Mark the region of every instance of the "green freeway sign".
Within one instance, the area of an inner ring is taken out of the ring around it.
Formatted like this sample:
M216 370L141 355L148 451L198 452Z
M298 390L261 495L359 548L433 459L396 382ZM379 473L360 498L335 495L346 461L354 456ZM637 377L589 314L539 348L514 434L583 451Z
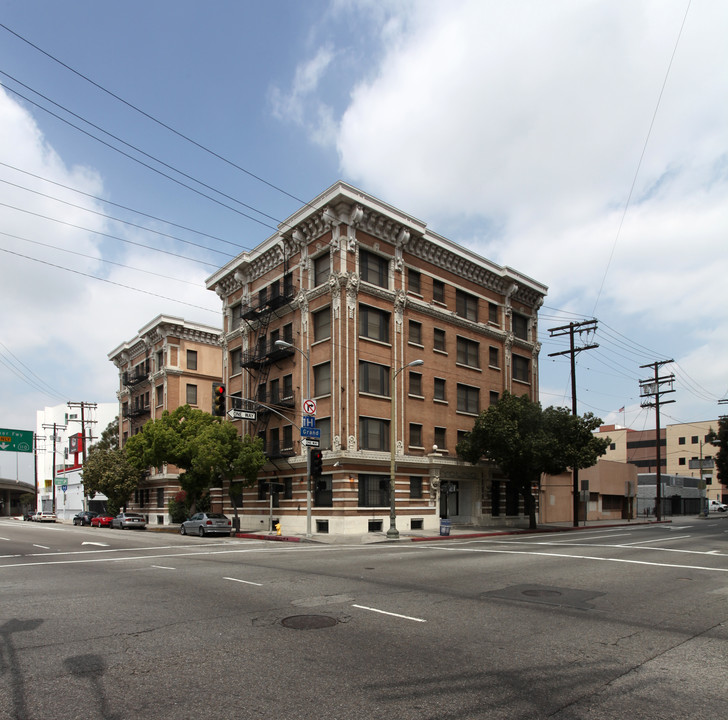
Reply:
M9 429L0 429L0 451L19 452L33 452L33 431Z

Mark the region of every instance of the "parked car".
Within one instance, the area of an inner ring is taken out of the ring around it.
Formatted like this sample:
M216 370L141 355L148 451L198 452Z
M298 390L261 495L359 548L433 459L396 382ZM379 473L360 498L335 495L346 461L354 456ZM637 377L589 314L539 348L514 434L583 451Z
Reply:
M102 513L92 518L90 523L92 527L110 527L114 517L106 513Z
M127 529L129 528L146 529L146 520L144 516L138 513L121 513L114 517L111 524L111 528Z
M38 511L34 510L32 510L25 513L24 512L23 519L25 521L33 521L35 516L36 515Z
M55 512L46 511L42 511L38 513L33 519L39 522L54 522L55 524L57 518Z
M231 520L221 513L197 513L181 524L180 529L182 535L196 533L201 537L207 534L221 534L230 535L232 525Z
M98 515L97 513L89 511L83 511L76 514L73 518L73 525L75 526L79 525L82 526L87 525L91 525L91 520Z
M709 511L716 512L724 512L728 511L728 505L715 500L709 500Z

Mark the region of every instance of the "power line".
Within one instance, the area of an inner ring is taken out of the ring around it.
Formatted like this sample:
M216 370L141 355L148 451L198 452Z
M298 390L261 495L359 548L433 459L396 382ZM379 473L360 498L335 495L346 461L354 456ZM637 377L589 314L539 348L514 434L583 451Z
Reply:
M254 222L274 230L278 228L251 216L185 183L180 180L169 175L85 130L7 85L2 85L9 91L48 114L129 159L187 189ZM228 197L237 203L245 207L251 207L244 203L194 178L135 147L129 144L51 100L35 90L28 88L30 90L68 113L138 152L171 169L184 177L188 178L202 186L208 188L224 197ZM0 69L0 74L6 75L22 86L27 87L21 82L16 80ZM253 208L249 208L265 217L266 214Z
M311 207L309 203L231 161L177 130L109 90L41 48L0 22L1 27L36 50L108 95L179 137L254 179L306 206Z
M59 265L11 251L0 247L0 251L19 257L82 276L110 284L119 287L159 298L212 313L218 316L220 315L219 310L213 310L191 303L186 302L175 298L171 298L160 294L134 287L107 279L98 277L93 275Z

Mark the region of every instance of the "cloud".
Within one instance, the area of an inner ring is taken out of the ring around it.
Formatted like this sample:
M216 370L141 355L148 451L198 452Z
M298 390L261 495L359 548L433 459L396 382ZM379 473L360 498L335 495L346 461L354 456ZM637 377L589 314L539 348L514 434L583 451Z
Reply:
M3 290L4 310L0 319L0 371L5 389L0 398L0 414L6 426L32 429L35 421L28 408L59 404L68 400L113 401L118 381L116 368L107 360L107 354L161 312L216 326L220 324L220 307L215 297L204 288L204 280L212 268L195 265L176 256L150 251L150 245L179 254L188 254L173 242L100 216L108 210L101 201L77 194L73 189L98 197L104 197L104 181L94 168L66 165L46 139L31 115L0 87L0 179L3 190L0 211L0 281ZM110 235L136 244L123 243ZM51 198L66 200L68 205Z
M691 4L655 1L578 3L571 0L490 2L463 0L450 2L386 3L387 16L377 15L381 33L370 41L378 54L377 65L358 80L338 121L336 144L344 177L428 222L432 228L500 263L507 264L549 285L548 304L588 316L593 313L649 347L666 349L719 397L728 369L723 337L728 337L728 321L716 309L721 306L721 279L727 273L728 191L728 66L714 61L722 56L728 7L720 4ZM368 2L337 3L339 11L367 12ZM702 330L706 325L715 331L708 339ZM547 363L541 386L549 384Z

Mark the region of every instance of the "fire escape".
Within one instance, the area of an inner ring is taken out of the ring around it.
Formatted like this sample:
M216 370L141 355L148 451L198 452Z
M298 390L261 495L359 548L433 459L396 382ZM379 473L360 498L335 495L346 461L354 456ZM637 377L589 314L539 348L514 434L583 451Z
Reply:
M129 393L129 398L123 410L123 417L129 420L130 424L134 421L150 414L150 396L149 392L138 392L140 384L149 382L149 359L147 358L141 363L135 366L131 372L122 372L122 383L127 389Z
M259 291L254 302L242 307L241 316L249 328L249 350L242 355L242 367L248 372L251 388L255 394L254 399L247 400L248 409L256 411L255 433L265 437L273 412L268 408L272 407L280 412L295 406L292 382L282 382L277 378L269 383L270 368L276 363L294 354L294 349L277 347L276 340L292 341L292 323L281 328L277 326L271 330L269 326L287 313L295 295L291 273L286 271L282 278L263 288ZM295 455L292 439L280 437L278 428L274 428L264 450L269 459L288 457Z

